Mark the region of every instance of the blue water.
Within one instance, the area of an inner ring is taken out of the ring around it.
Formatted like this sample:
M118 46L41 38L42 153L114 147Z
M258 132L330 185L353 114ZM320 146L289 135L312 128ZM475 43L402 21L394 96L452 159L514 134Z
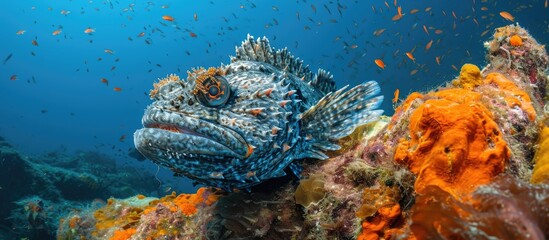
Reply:
M352 86L368 80L379 80L386 99L382 106L388 116L393 113L392 100L395 89L400 89L402 99L408 92L429 90L455 77L458 73L451 65L460 68L463 63L485 64L483 42L488 40L494 28L512 23L500 17L499 11L508 11L541 42L549 43L549 8L544 8L544 0L530 1L397 1L404 14L400 21L390 20L398 12L393 2L371 1L164 1L147 2L139 1L23 0L19 1L0 1L1 44L0 58L3 62L12 53L11 58L0 67L0 135L24 153L37 154L52 151L94 150L109 154L122 163L136 164L156 171L156 166L149 162L139 162L127 156L127 150L133 147L133 132L142 126L140 122L144 109L150 102L148 95L154 81L173 72L186 78L186 71L193 67L207 67L229 62L229 55L234 55L234 49L249 33L255 36L267 36L275 48L287 47L292 53L305 61L313 71L320 67L332 72L339 88L348 84ZM373 63L378 58L385 62L386 67L383 71ZM404 54L415 48L415 64ZM173 22L162 20L164 14L176 18ZM379 36L374 36L372 32L383 28L387 29ZM426 44L433 39L433 45L429 51L424 50ZM86 28L95 29L92 34L83 33ZM63 30L58 36L51 35L57 29ZM437 56L441 58L440 66L434 61ZM101 82L101 78L108 79L108 85ZM419 13L411 14L411 9L418 9ZM68 15L61 14L61 10L70 11ZM435 34L436 29L442 30L442 34ZM21 35L15 34L20 30L26 31ZM112 50L113 54L105 53L106 49ZM119 87L122 91L114 91L113 87ZM409 75L416 68L417 74ZM15 74L17 80L9 80ZM424 24L430 35L423 30Z

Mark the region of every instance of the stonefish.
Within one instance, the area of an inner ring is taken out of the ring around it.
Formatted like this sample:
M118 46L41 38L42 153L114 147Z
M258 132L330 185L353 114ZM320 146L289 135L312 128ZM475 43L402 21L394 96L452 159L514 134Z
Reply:
M150 95L153 102L145 111L142 121L144 128L137 130L134 135L135 147L146 157L156 163L167 167L178 176L186 176L197 183L229 190L236 188L245 189L269 179L284 176L288 166L298 177L301 169L299 158L328 159L324 151L340 149L336 140L349 135L356 127L376 119L382 114L382 110L377 110L384 96L376 96L381 91L376 81L369 81L349 89L345 87L336 91L332 75L320 68L315 75L297 58L291 55L287 49L274 50L266 37L255 39L250 35L236 50L236 56L232 57L229 65L206 69L202 68L189 70L187 80L181 80L175 75L170 75L156 83Z

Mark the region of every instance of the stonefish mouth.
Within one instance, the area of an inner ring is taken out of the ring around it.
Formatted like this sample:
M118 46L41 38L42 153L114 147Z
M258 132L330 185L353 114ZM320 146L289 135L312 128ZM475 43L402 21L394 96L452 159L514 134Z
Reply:
M154 108L148 108L142 120L144 128L137 130L134 135L134 141L137 149L146 157L150 159L161 163L167 157L173 160L194 158L192 159L243 159L249 156L252 150L242 136L233 130L208 121L187 116L180 114Z

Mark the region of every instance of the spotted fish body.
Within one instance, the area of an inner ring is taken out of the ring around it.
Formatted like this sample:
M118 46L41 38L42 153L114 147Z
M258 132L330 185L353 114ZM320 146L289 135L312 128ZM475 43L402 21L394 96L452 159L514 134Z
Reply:
M146 157L156 163L168 167L177 175L189 177L199 183L228 190L248 188L269 179L286 175L284 169L289 167L298 175L300 168L296 160L306 158L327 159L323 151L340 149L335 140L350 134L358 126L377 119L383 110L377 110L384 96L376 96L380 90L377 82L369 81L346 91L346 87L337 91L331 74L320 69L314 74L298 59L289 54L287 50L274 50L265 37L255 40L251 35L236 49L236 56L232 57L230 65L207 69L196 69L190 73L185 81L172 74L155 85L155 89L150 92L154 101L145 111L142 121L144 128L137 130L134 135L135 147Z

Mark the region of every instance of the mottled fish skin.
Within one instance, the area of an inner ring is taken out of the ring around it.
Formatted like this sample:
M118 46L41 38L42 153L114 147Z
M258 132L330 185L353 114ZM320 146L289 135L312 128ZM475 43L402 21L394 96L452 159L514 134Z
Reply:
M322 159L328 158L322 151L340 148L334 140L350 134L355 127L377 118L383 111L377 109L384 97L375 95L379 93L379 86L374 82L365 83L345 92L341 90L334 93L335 87L331 74L321 69L315 75L298 59L290 55L286 49L275 51L266 38L255 39L249 36L236 51L236 56L232 57L229 65L216 68L216 79L224 79L228 85L221 97L229 97L222 105L208 106L198 95L210 94L197 91L201 83L199 76L208 71L204 69L191 72L185 81L172 74L157 88L153 98L154 102L146 109L142 121L144 128L137 130L134 135L135 147L149 159L172 170L175 174L188 177L199 183L228 190L248 188L269 179L285 175L284 170L295 160L308 157Z

